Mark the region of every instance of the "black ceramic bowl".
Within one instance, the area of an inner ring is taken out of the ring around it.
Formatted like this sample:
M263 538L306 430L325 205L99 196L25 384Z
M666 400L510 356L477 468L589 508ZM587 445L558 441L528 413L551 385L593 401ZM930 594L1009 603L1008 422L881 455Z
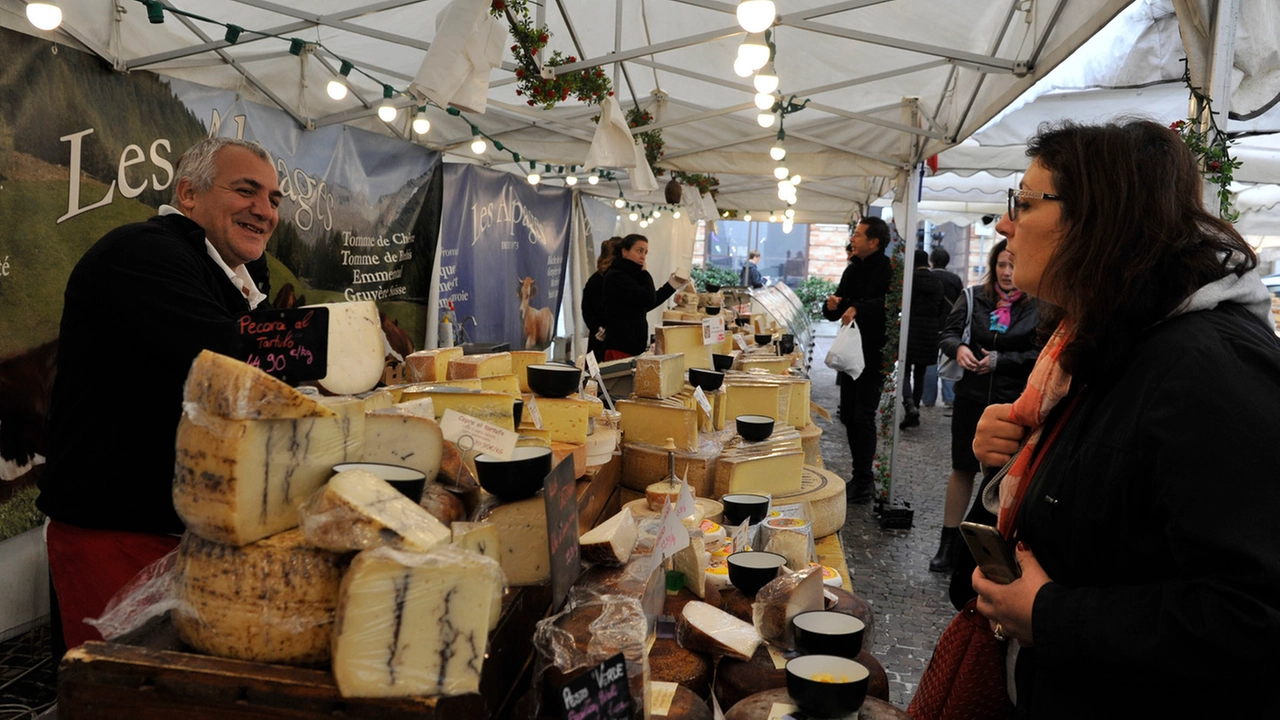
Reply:
M803 612L792 617L795 643L802 654L832 655L855 659L861 651L865 625L861 619L842 612L822 610Z
M721 306L706 306L704 309L707 314L713 316L719 314L721 310Z
M779 339L779 349L782 354L789 354L795 350L795 338L793 334L783 334Z
M726 354L713 354L712 356L713 366L714 370L723 372L731 369L734 361L734 356Z
M723 506L723 516L726 526L738 526L745 520L749 520L749 525L757 525L766 517L771 502L769 497L764 495L747 493L734 493L722 496L720 500Z
M581 376L581 370L574 366L559 364L537 364L527 366L527 379L530 389L537 395L550 398L563 398L577 391Z
M769 438L774 429L775 420L767 416L759 415L740 415L735 418L736 429L739 435L747 441L757 442Z
M777 577L781 567L786 564L786 558L776 553L757 551L740 551L729 555L727 559L729 581L746 596L753 596L762 588Z
M708 283L705 286L707 293L715 293L721 291L721 286L716 284Z
M552 471L552 453L550 448L538 447L517 447L514 451L512 460L504 461L496 457L484 454L479 455L474 459L480 485L488 492L505 500L517 500L533 496L542 488L545 477Z
M788 693L802 711L816 717L829 718L846 716L858 711L865 700L870 673L865 666L847 658L828 655L806 655L790 660L786 666L786 685Z
M689 383L695 387L699 387L705 392L712 392L720 388L724 379L724 373L698 368L690 368L688 372Z
M382 463L354 462L337 464L333 468L334 473L357 469L364 470L372 473L385 481L415 503L419 503L425 488L426 476L421 472L412 468Z
M514 427L518 429L521 423L522 419L524 403L522 399L515 399L513 407L513 417Z
M736 325L743 327L747 326L750 322L750 317L739 317L735 319Z
M772 342L773 338L771 334L755 334L754 337L755 344L758 346L764 346L769 344Z

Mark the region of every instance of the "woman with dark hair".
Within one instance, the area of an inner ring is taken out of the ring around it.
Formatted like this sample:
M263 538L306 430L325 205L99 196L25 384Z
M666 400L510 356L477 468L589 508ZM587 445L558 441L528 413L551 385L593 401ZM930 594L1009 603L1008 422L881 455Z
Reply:
M602 242L600 254L597 259L597 269L586 282L582 293L581 312L584 326L588 334L588 352L592 353L598 362L604 361L604 277L614 257L614 246L623 239L615 236Z
M988 500L1006 537L1016 541L1021 578L1001 586L976 569L971 579L980 611L998 638L1009 638L1017 712L1020 717L1162 717L1202 708L1214 716L1280 717L1280 653L1280 482L1276 482L1275 451L1280 445L1280 344L1271 321L1269 296L1256 271L1257 256L1231 225L1205 211L1198 162L1175 132L1149 120L1116 124L1043 128L1026 151L1033 160L997 229L1008 238L1017 286L1052 306L1049 338L1022 394L1012 405L991 405L979 423L973 449L985 465L1011 464Z
M611 360L642 354L649 345L649 330L646 314L663 303L689 281L677 279L676 273L672 273L666 284L655 290L653 279L645 269L648 247L647 237L630 233L614 246L614 257L604 277L604 359Z
M973 493L974 479L980 468L972 446L976 426L985 408L993 403L1010 403L1022 392L1039 352L1036 340L1039 317L1037 301L1014 286L1014 259L1002 239L991 248L982 284L961 295L952 309L940 336L939 347L944 354L955 359L964 370L962 378L955 383L951 433L952 470L948 479L939 549L928 566L932 572L950 572L958 554L965 551L959 537L959 528ZM961 343L967 321L970 329L969 342Z

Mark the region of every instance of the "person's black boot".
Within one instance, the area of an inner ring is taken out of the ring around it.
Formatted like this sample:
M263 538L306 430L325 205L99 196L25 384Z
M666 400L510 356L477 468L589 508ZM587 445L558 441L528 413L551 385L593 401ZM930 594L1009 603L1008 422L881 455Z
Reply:
M950 573L952 569L956 544L959 534L959 527L943 527L941 531L940 543L937 552L928 565L931 572Z
M847 504L865 504L870 502L874 496L875 484L873 478L862 478L854 477L847 486Z

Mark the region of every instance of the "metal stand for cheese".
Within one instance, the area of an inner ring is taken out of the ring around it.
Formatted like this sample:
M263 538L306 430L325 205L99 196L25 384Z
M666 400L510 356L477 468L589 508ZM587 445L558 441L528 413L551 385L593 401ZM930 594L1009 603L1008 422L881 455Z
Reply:
M721 289L726 305L737 307L749 306L751 313L765 313L786 333L793 335L797 347L802 349L802 366L806 377L811 366L814 343L813 331L809 315L803 303L790 287L779 282L763 288L753 289L742 287L727 287Z

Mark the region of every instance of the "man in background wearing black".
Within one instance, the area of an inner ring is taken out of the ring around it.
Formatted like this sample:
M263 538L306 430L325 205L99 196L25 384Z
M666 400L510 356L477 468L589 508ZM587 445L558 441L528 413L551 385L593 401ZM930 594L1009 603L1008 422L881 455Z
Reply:
M964 282L958 275L946 269L951 256L946 249L940 246L934 248L929 256L933 272L941 284L948 309L953 306L964 290ZM926 370L921 406L933 407L937 400L939 379L937 373L937 363ZM942 399L945 406L949 408L954 401L954 381L942 380Z
M875 491L873 467L877 440L876 413L880 400L884 377L882 350L885 339L886 314L885 303L891 280L891 266L885 250L891 239L887 222L875 217L864 217L859 221L851 238L852 257L842 276L835 293L827 298L823 311L824 318L846 324L855 321L860 331L866 365L860 376L854 380L843 373L837 373L837 382L840 386L840 418L845 425L853 463L852 477L847 496L849 503L867 503Z

